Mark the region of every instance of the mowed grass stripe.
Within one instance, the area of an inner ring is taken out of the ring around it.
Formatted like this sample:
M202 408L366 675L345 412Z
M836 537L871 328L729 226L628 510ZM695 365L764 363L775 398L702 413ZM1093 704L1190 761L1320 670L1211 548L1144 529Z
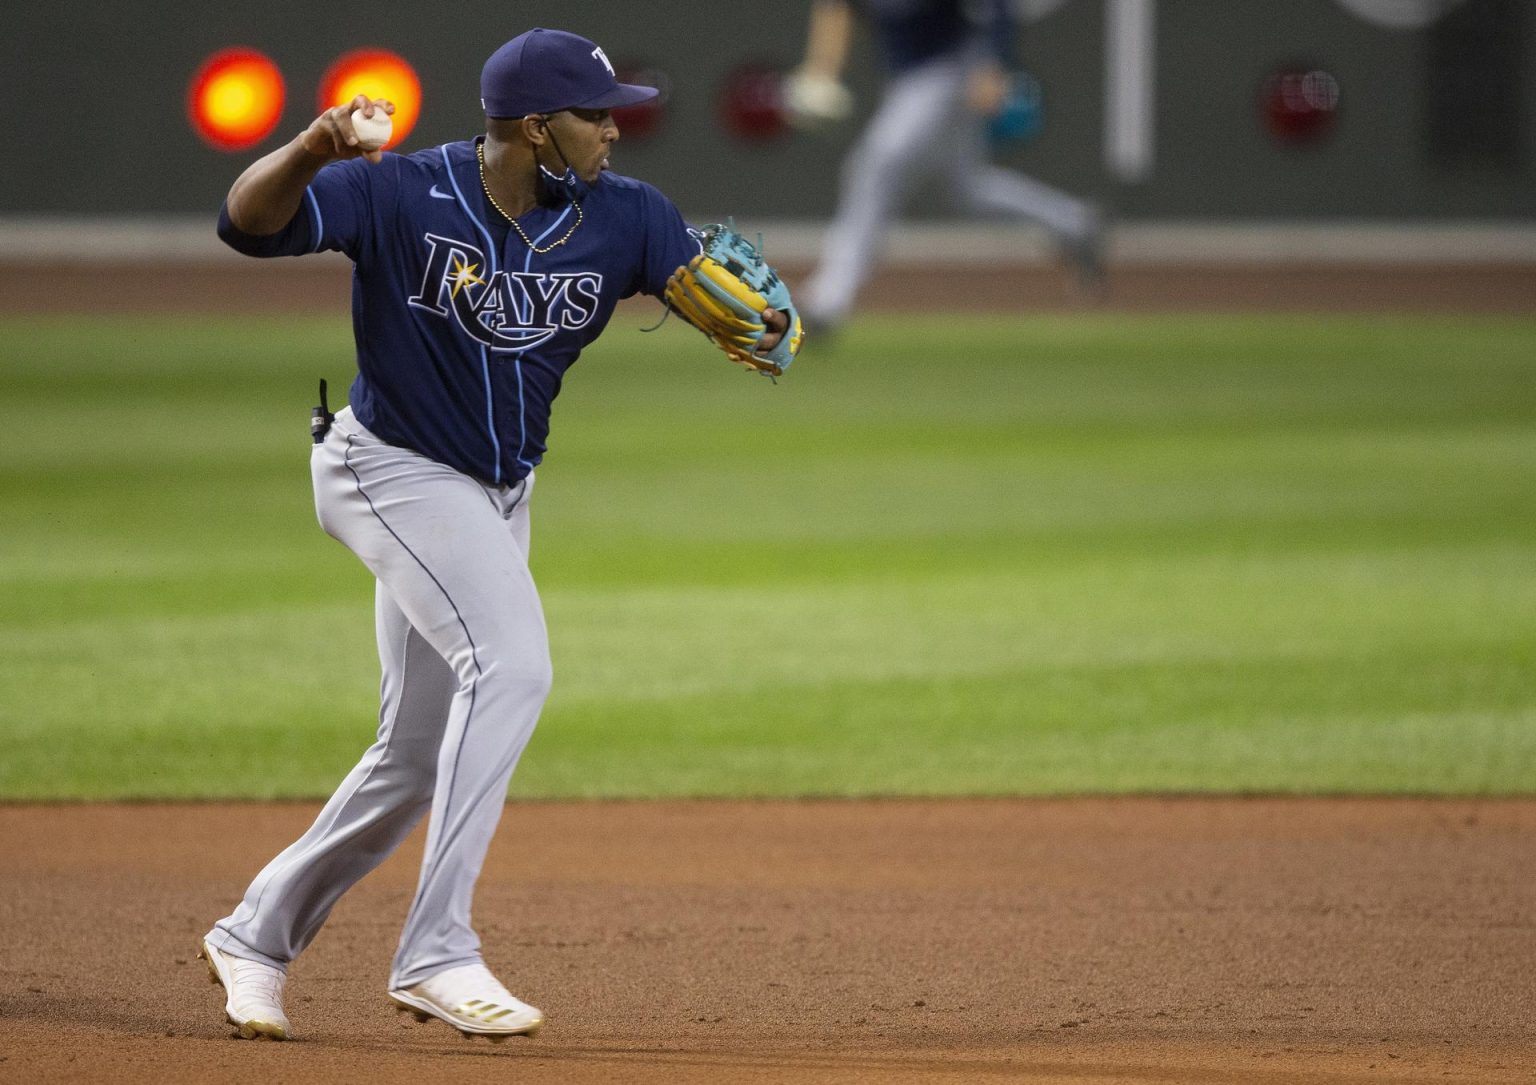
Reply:
M924 319L857 323L834 350L806 355L779 388L724 367L687 328L640 336L616 326L569 377L534 505L534 564L551 622L556 691L512 791L537 796L1049 793L1138 790L1528 792L1536 779L1532 718L1536 700L1536 548L1531 545L1535 324L1509 319L1088 317ZM313 523L304 429L316 375L346 385L351 351L346 321L30 321L1 327L0 430L17 453L0 466L7 531L0 535L1 797L316 796L326 794L371 737L376 692L367 573Z

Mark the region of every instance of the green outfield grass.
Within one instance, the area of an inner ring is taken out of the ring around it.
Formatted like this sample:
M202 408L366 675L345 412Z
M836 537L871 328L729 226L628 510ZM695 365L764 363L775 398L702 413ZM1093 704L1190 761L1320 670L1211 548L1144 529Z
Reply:
M1536 785L1536 321L1486 318L1146 317L917 318L856 324L832 349L810 350L778 387L733 369L676 322L646 336L628 311L569 376L534 504L534 560L553 636L557 689L513 786L514 797L1032 794L1122 791L1532 793ZM309 491L307 417L317 375L343 388L352 375L348 320L0 320L0 798L324 796L371 739L376 712L370 577L315 525Z

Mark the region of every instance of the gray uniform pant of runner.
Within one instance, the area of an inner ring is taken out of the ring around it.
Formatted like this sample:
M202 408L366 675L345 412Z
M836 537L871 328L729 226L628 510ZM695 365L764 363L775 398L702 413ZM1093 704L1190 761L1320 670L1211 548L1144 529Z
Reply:
M838 208L826 234L817 270L808 282L802 308L808 314L834 324L846 316L879 255L890 222L920 180L937 177L961 208L974 213L1024 219L1043 225L1059 243L1081 242L1097 228L1097 212L1089 203L1026 176L991 164L987 159L986 120L969 109L965 101L969 78L979 58L969 53L942 57L892 77L887 85L881 103L844 163Z
M207 939L220 950L283 968L311 942L341 894L390 854L429 810L431 815L420 877L393 965L390 988L411 986L447 968L481 960L470 914L474 885L503 809L509 778L533 730L550 685L551 669L543 611L528 567L530 477L514 487L494 487L372 435L345 408L312 456L317 511L323 528L355 552L377 578L376 619L382 671L380 723L376 740L329 800L310 829L258 874L235 913L217 923Z

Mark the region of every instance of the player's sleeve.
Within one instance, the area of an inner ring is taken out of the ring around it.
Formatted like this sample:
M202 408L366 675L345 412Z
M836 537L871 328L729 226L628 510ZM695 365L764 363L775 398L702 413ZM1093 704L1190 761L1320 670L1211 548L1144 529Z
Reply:
M977 27L990 55L1004 68L1014 66L1017 25L1010 0L983 0L967 9L972 20Z
M283 229L272 235L252 235L236 227L229 218L227 203L221 208L217 235L232 248L244 254L259 257L294 256L323 251L341 251L356 261L363 251L376 208L383 197L381 191L394 171L388 158L376 166L359 159L325 165L307 187L295 215Z
M691 229L669 199L652 186L642 185L641 217L643 234L642 257L636 278L624 292L625 298L639 292L659 298L663 295L667 281L677 268L687 263L702 251L702 245L697 232Z

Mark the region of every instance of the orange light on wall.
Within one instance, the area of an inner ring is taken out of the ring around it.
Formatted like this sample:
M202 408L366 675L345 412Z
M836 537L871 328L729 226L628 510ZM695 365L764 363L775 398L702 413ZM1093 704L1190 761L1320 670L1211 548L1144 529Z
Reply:
M393 133L387 147L396 146L409 134L419 117L421 105L421 89L418 77L411 65L398 55L383 49L366 48L350 52L337 59L321 78L318 106L321 111L349 102L359 93L373 100L381 97L390 101L397 107L392 117Z
M274 62L258 51L243 46L220 50L208 58L193 76L188 88L187 107L190 122L200 137L216 148L228 151L244 150L264 140L276 127L283 109L285 92L282 76Z

